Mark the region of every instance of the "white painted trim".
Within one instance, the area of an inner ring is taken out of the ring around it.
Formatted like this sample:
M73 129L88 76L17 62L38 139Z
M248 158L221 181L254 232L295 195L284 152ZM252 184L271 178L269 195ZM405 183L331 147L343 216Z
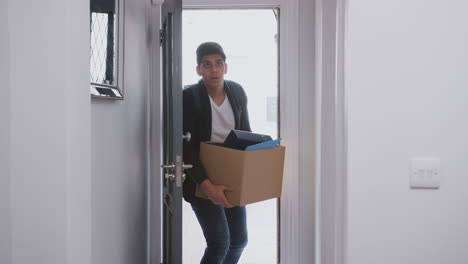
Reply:
M316 170L317 176L317 189L316 236L317 246L316 263L327 264L346 264L346 232L347 214L346 210L347 188L346 176L347 168L347 137L346 102L344 82L344 49L346 0L317 0L317 95L317 132L317 148L318 162Z
M0 1L0 36L7 36L0 39L0 65L0 79L2 83L2 95L0 99L0 119L2 123L2 129L0 129L0 212L0 263L12 263L13 248L12 243L12 220L11 181L11 161L10 159L12 151L11 128L11 100L10 96L11 92L10 79L10 36L9 13L9 1Z
M147 113L148 132L147 169L148 167L147 182L147 237L146 264L157 264L162 263L162 248L163 244L162 239L163 235L162 226L162 218L163 214L161 204L162 199L161 170L159 166L162 164L162 156L161 149L163 145L162 138L162 101L161 58L160 38L161 16L161 5L151 5L149 13L149 21L150 41L149 45L150 49L149 64L149 74L150 78L149 83L149 108Z
M316 157L315 176L316 174L315 191L315 205L316 203L315 212L315 239L316 243L315 248L315 258L314 260L316 264L321 263L321 254L322 250L321 235L321 223L322 199L321 184L322 158L321 154L322 144L322 134L321 130L322 118L322 81L323 71L322 67L323 55L322 51L323 47L322 42L323 34L322 29L323 9L321 0L316 1L315 20L316 37L315 42L315 72L316 76L315 83L315 89L316 93L315 104L316 117L315 122L315 140L316 144L315 149Z
M335 257L336 263L343 264L347 263L346 256L346 244L347 202L347 111L345 85L345 74L344 70L345 60L345 18L347 0L337 0L337 14L336 39L337 43L336 58L336 140L336 160L336 207L335 216L336 242Z
M228 0L183 0L183 9L212 9L216 8L229 9L257 8L270 8L279 7L281 0L240 0L236 1Z
M299 68L298 62L299 56L298 52L299 46L299 32L298 28L299 4L298 0L282 0L280 8L280 131L286 147L286 159L283 183L283 194L281 199L280 212L280 263L299 263L299 235L300 230L299 223L299 176L299 139Z
M154 5L162 5L164 2L164 0L151 0L151 4Z

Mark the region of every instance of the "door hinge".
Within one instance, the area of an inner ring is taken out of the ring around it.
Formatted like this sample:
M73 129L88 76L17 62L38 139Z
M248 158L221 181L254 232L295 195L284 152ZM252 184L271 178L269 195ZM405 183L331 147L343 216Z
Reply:
M163 44L165 41L165 37L162 29L161 28L159 32L160 38L160 46L163 46Z

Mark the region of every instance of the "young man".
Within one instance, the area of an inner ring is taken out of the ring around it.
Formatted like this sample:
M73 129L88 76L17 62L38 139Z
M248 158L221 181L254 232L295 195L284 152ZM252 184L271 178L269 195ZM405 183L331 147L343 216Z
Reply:
M187 171L188 177L184 184L184 197L191 205L202 228L207 244L201 264L232 264L237 263L247 243L246 210L244 206L240 207L235 207L227 200L224 192L233 190L228 186L218 185L213 184L207 176L199 158L200 142L209 141L224 141L227 136L232 129L251 131L249 121L247 109L247 97L242 87L235 82L224 80L224 76L227 72L226 57L222 48L219 44L212 42L207 42L200 45L197 49L197 65L196 70L201 79L198 83L188 86L183 93L183 133L190 132L192 136L190 142L184 142L184 159L186 163L192 164L193 168ZM198 198L194 195L197 183L210 200Z

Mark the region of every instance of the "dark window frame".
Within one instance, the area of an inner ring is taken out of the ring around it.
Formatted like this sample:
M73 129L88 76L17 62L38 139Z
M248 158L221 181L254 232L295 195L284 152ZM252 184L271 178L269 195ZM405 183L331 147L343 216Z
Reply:
M107 45L105 51L105 70L102 82L97 82L96 80L92 80L92 75L90 71L90 93L93 98L120 99L121 101L124 97L123 88L123 63L124 37L123 31L124 21L123 0L90 0L90 37L92 33L93 22L92 20L93 14L107 14L107 37L106 41ZM90 43L90 49L93 49L93 43ZM93 58L90 55L90 65Z

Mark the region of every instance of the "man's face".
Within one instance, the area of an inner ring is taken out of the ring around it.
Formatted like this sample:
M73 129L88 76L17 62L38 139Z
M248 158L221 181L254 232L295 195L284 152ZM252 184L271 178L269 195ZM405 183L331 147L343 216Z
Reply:
M224 61L222 56L217 54L213 54L211 55L207 55L202 57L200 64L196 68L198 75L202 77L205 85L209 88L216 88L224 84L224 76L227 72L227 65Z

